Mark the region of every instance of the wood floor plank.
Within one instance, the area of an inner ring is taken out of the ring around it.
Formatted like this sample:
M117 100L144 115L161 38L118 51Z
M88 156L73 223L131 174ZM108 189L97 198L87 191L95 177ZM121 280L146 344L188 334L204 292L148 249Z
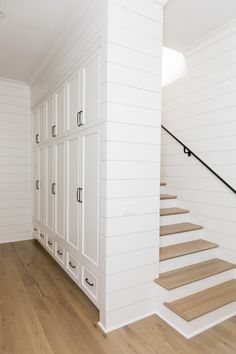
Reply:
M189 266L178 269L160 274L159 278L155 280L157 283L168 290L174 289L187 284L221 273L236 268L236 265L216 258L203 262L199 263Z
M203 226L191 223L186 222L186 223L173 224L169 225L161 226L160 229L160 236L166 236L175 234L188 232L195 231L203 229Z
M177 300L169 303L165 303L166 308L167 307L188 322L200 317L211 312L231 303L236 301L236 279L229 281L194 294Z
M181 214L189 213L189 211L181 208L164 208L160 209L160 216L167 216Z
M191 242L186 242L169 246L163 247L160 248L160 261L163 261L168 260L174 258L183 256L203 251L219 247L217 246L219 245L208 241L199 239L200 240L189 241Z

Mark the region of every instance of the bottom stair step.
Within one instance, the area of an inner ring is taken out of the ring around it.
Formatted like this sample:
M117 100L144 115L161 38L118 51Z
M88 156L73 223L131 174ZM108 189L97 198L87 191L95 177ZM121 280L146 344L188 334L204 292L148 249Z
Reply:
M172 302L164 304L165 306L188 322L198 318L231 303L236 301L236 280L233 280L226 282L208 289L194 294Z

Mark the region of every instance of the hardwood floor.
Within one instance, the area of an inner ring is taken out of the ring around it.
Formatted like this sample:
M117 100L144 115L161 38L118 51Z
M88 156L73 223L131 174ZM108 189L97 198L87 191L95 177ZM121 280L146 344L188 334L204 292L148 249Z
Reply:
M0 354L101 354L128 354L132 353L145 354L236 354L236 321L235 317L190 340L185 339L157 316L153 316L111 333L107 335L103 334L97 326L98 314L97 310L80 290L51 258L35 240L15 243L0 245Z

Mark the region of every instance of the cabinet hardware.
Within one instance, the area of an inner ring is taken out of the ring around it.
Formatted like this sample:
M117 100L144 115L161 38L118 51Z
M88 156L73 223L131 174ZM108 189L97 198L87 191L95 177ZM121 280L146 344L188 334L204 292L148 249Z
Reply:
M33 229L36 233L37 229L35 226Z
M88 278L85 279L85 280L88 285L92 287L94 286L94 284L89 282Z
M53 125L52 128L52 137L56 137L56 125Z
M43 238L44 238L44 236L41 232L40 234L40 237Z
M63 255L63 252L61 252L58 250L57 249L57 254L61 256Z
M36 134L35 139L37 144L39 144L39 134Z
M76 265L75 267L71 261L70 260L69 264L71 268L75 269L76 267Z
M83 188L77 188L77 202L82 203L81 195L82 189Z
M52 241L48 241L48 245L52 246Z
M56 183L52 183L51 187L51 191L54 196L56 193L55 189L56 185Z
M77 125L80 126L78 127L83 126L82 118L83 112L82 110L78 112L77 115Z
M39 190L39 180L36 180L36 190Z

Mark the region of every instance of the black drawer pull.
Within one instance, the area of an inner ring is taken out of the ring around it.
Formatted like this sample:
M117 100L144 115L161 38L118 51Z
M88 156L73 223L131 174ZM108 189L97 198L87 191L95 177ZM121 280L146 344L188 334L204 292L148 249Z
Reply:
M35 139L37 144L39 144L39 134L36 134Z
M71 268L75 269L76 267L76 265L75 267L71 261L70 260L69 264Z
M85 280L88 285L92 287L94 286L94 284L89 282L88 278L85 279Z
M82 117L83 111L82 110L78 112L77 115L77 125L80 126L78 127L83 126Z
M35 232L38 231L38 230L35 226L33 229Z
M36 185L36 190L39 190L39 180L36 180L35 187Z
M52 244L52 241L48 241L48 245L52 246L53 242Z
M52 137L56 137L56 125L53 125L52 128Z
M44 238L44 236L41 232L40 234L40 237L43 238Z
M63 252L61 252L58 250L57 249L57 254L61 256L63 255Z
M82 189L83 188L77 188L77 202L82 203L81 195Z
M51 191L54 196L56 193L55 189L56 185L56 183L52 183L51 187Z

